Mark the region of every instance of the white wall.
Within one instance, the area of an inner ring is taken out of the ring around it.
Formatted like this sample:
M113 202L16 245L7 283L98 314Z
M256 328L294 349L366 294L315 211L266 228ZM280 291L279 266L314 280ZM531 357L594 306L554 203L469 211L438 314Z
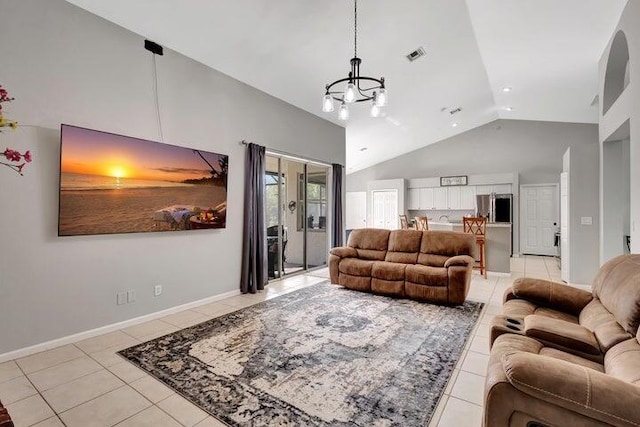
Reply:
M347 175L347 191L365 191L368 181L402 178L408 179L456 175L477 175L503 173L515 173L519 175L519 184L559 183L559 175L562 170L562 155L569 146L597 144L598 138L598 129L596 124L584 124L507 120L498 120L488 124L360 171Z
M630 166L630 215L632 252L640 252L640 92L640 1L629 1L622 15L619 23L600 61L600 84L599 95L600 99L604 99L604 86L606 74L607 63L613 40L618 31L623 31L627 39L629 50L629 65L628 72L625 78L629 83L625 90L604 116L600 110L599 133L599 138L601 145L607 141L629 138ZM603 175L603 166L601 162L600 172L601 182ZM616 135L620 130L624 131L621 135ZM627 130L626 126L626 121L630 122Z
M60 122L153 140L159 140L153 99L151 54L143 49L143 38L61 0L0 0L0 81L17 100L7 107L7 115L25 125L14 133L0 135L1 145L34 152L35 159L22 178L6 168L0 170L0 225L0 323L2 327L0 354L24 347L238 289L242 240L244 148L237 143L243 138L278 150L331 163L345 164L345 130L165 48L165 55L158 58L159 93L165 142L222 153L230 155L227 229L201 232L155 233L57 238L59 135ZM136 303L116 306L116 293L133 288L138 292ZM152 287L162 283L164 293L159 297L153 297Z

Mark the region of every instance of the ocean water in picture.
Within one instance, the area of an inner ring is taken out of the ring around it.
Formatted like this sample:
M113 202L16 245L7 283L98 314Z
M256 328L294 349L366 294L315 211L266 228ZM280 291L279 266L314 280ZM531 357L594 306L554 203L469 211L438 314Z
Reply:
M61 173L60 191L97 190L108 190L119 189L142 188L169 187L188 187L194 185L185 183L166 181L150 180L109 176L68 173Z

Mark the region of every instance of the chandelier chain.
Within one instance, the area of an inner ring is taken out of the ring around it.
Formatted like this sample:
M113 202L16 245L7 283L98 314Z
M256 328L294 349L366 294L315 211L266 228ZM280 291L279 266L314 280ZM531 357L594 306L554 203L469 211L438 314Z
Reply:
M354 57L357 57L357 0L354 0Z

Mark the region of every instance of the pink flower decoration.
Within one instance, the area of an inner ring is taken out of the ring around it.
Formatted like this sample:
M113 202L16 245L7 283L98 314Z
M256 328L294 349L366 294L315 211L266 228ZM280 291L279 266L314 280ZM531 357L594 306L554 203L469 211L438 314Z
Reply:
M25 162L30 163L32 160L32 156L29 150L23 154L23 159L24 157Z
M3 153L6 158L10 161L12 161L17 162L21 160L21 154L17 151L10 149L7 148Z

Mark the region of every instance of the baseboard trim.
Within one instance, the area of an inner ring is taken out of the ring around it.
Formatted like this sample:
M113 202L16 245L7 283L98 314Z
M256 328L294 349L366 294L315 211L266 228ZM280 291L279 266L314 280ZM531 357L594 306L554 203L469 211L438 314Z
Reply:
M55 339L38 344L1 354L0 355L0 363L20 358L44 351L59 347L93 337L156 319L188 309L218 301L235 296L240 295L240 290L234 290L177 306L119 322Z

